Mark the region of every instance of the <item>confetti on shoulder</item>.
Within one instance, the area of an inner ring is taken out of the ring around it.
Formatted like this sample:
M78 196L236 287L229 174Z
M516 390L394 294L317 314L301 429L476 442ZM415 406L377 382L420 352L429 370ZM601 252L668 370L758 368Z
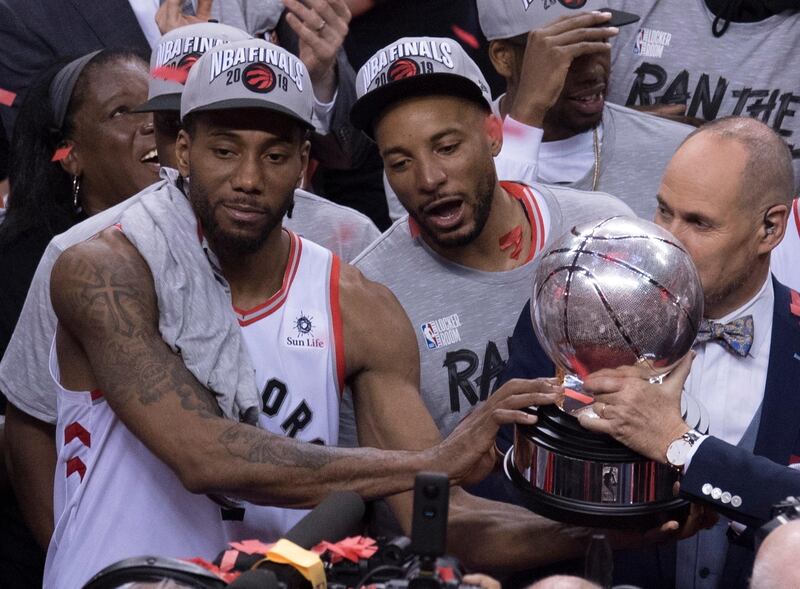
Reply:
M12 106L16 98L17 94L8 90L0 89L0 104L8 107Z

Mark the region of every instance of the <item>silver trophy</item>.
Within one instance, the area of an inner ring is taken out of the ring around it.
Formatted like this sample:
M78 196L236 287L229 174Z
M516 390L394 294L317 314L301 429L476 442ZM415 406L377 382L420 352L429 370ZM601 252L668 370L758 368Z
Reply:
M534 426L516 426L514 447L506 454L505 471L532 509L554 519L585 525L636 527L657 523L657 513L681 510L686 503L674 497L672 487L679 477L670 467L646 459L608 437L582 429L574 415L592 412L593 397L581 387L584 377L597 370L628 365L639 365L644 378L657 382L691 349L703 314L703 295L699 277L689 254L671 234L652 223L633 217L615 217L574 227L542 255L534 279L530 316L539 342L554 363L566 391L562 405L538 408L539 422ZM698 403L686 396L683 403L684 415L694 427L706 420Z

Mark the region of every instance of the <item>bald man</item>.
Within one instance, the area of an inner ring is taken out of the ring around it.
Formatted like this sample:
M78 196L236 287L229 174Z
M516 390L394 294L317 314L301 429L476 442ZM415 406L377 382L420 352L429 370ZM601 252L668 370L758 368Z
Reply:
M800 587L800 568L797 564L797 555L800 550L800 520L795 520L778 528L768 535L757 553L750 585L750 589L792 589Z
M582 578L574 576L562 575L554 575L541 580L528 587L528 589L600 589L600 586Z
M671 232L683 243L699 270L705 301L705 327L694 348L694 364L688 359L661 385L651 385L630 367L588 376L585 386L597 394L597 420L580 419L587 429L609 434L645 456L683 470L681 493L690 498L710 502L724 517L716 527L678 544L677 562L674 554L653 564L640 557L620 569L633 574L615 580L652 587L744 587L754 554L729 543L726 533L730 519L755 526L768 519L770 506L787 495L800 493L800 473L785 467L800 457L800 394L800 297L770 275L770 256L785 234L793 189L791 154L782 139L760 121L736 117L710 122L687 137L668 164L658 192L655 222ZM546 375L527 306L515 328L508 367L501 380ZM680 398L685 379L685 391L704 405L710 418L709 436L692 432L681 416ZM650 578L657 569L660 585Z

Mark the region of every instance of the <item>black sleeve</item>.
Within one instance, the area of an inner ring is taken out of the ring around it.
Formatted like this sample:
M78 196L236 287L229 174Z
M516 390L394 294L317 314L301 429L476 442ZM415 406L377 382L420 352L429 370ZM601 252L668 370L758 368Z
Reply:
M749 526L761 526L769 520L772 506L790 496L800 496L800 471L776 463L711 436L702 443L693 457L687 470L681 481L681 494L690 499L709 503L724 516ZM723 495L716 499L710 492L718 488ZM738 497L742 503L735 501L723 501L722 498Z

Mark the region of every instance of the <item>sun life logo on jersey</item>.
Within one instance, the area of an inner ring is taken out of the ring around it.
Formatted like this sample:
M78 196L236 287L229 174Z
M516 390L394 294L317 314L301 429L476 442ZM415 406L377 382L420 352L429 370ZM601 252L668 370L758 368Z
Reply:
M316 348L325 348L325 343L323 339L315 336L314 331L313 316L305 313L301 310L299 314L294 320L292 325L297 335L296 337L286 336L286 345L293 347Z
M428 349L437 349L461 341L461 337L459 329L462 325L458 314L453 314L448 316L421 324L420 328Z

